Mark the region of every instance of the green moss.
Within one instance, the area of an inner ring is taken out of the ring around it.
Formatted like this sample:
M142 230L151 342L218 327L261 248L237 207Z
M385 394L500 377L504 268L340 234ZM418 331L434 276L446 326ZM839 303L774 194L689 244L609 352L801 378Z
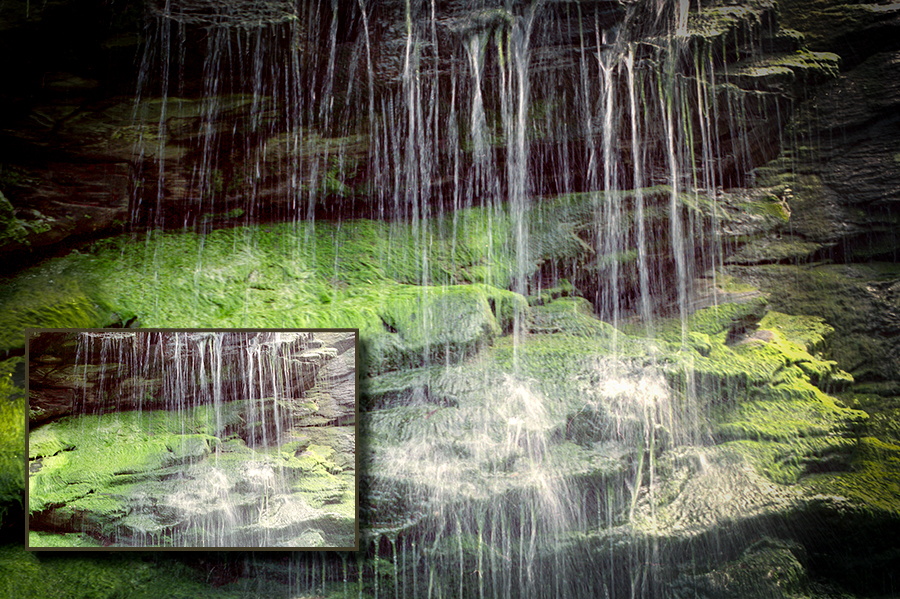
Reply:
M782 73L787 74L790 80L807 81L836 77L838 73L840 58L837 54L826 52L812 52L808 50L798 50L792 53L766 56L765 58L735 65L729 69L730 73L739 77L750 78L766 78Z
M85 256L75 253L63 259L55 259L42 266L12 280L3 281L0 290L0 348L6 350L25 346L24 329L29 327L52 328L87 328L104 326L118 321L121 317L113 311L92 284L91 270Z
M890 444L900 445L900 397L895 397L855 392L855 386L853 391L844 393L838 396L848 407L865 411L869 416L866 431L867 435L873 437Z
M0 246L12 243L26 243L27 231L21 222L16 218L14 209L12 205L0 190Z
M14 507L22 508L26 477L25 459L27 427L26 412L27 401L24 391L16 385L13 378L15 370L23 366L24 358L16 357L0 362L0 522L4 521L8 510Z
M737 294L744 293L749 293L758 291L756 287L727 274L722 273L718 273L717 278L718 286L727 293L733 293Z
M55 504L66 505L71 509L84 509L96 512L111 512L120 508L116 493L125 493L130 485L143 484L179 464L201 460L209 454L211 445L219 443L217 438L204 433L215 420L211 406L200 406L190 414L179 414L166 411L123 412L63 418L33 429L29 437L29 453L35 467L30 477L29 511L36 512ZM234 418L227 409L223 417L227 421Z
M765 197L767 201L761 201L754 202L748 207L750 212L760 216L772 218L782 222L786 222L790 219L791 213L789 208L785 202L776 196L769 195Z
M380 326L370 327L361 333L371 374L448 360L454 362L473 354L478 348L487 344L504 330L511 330L514 317L526 309L526 300L514 293L483 285L435 287L396 285L382 290L370 304Z
M696 311L688 317L686 325L688 331L714 336L724 333L738 333L753 327L765 315L767 304L767 298L756 296L740 302L728 302ZM655 326L659 338L669 342L681 343L682 326L680 321L676 319L661 319Z
M805 344L819 344L829 328L819 319L789 316L770 312L764 317L755 333L732 348L733 359L746 368L752 368L759 374L753 377L754 387L749 401L743 402L732 412L728 412L729 422L720 428L721 433L730 438L750 437L773 439L782 439L800 434L807 436L824 435L845 423L852 428L865 418L865 413L844 409L812 383L833 385L847 376L836 367L836 363L812 356L805 350ZM804 345L790 340L777 328L781 328Z
M764 11L767 7L764 2L755 7L752 1L743 6L711 6L695 12L691 11L688 16L688 30L691 36L708 40L720 39L735 30L744 27L748 23L759 22Z
M281 583L275 577L239 578L235 572L227 573L228 565L224 560L210 564L208 574L192 569L172 558L132 553L77 554L41 553L29 552L19 545L0 547L0 596L22 599L38 599L48 597L63 599L155 599L162 597L173 599L203 599L207 598L240 599L257 596L285 599L294 596L289 586ZM210 556L199 560L203 563L216 558Z
M54 440L56 447L64 446L71 449L40 458L40 468L30 475L29 511L41 511L54 504L72 504L78 500L110 502L105 496L99 499L94 493L107 492L115 485L131 483L148 471L159 470L174 464L175 460L167 446L176 442L165 432L165 428L159 420L147 429L140 414L136 412L124 412L103 415L61 419L45 425L36 431L39 447L51 446L50 440Z
M749 242L743 246L725 261L730 264L746 264L803 260L809 259L816 253L827 247L827 245L799 240L773 240L764 238Z
M481 213L472 211L432 223L435 233L450 235L425 244L407 226L361 221L334 224L273 225L268 228L218 230L204 236L189 233L153 234L149 240L120 238L97 244L89 255L73 254L33 269L8 282L0 298L7 331L1 339L3 349L22 345L21 327L82 327L99 326L136 315L145 326L186 326L217 327L240 326L279 327L289 323L293 326L356 326L377 328L381 325L376 309L386 288L395 285L440 285L464 282L507 284L510 260L505 237Z
M689 330L704 333L710 335L717 335L726 331L731 332L744 330L761 318L767 305L767 299L760 297L755 297L743 302L735 302L727 303L697 311L689 317Z
M361 381L361 410L370 410L408 403L412 395L417 393L427 401L441 401L441 399L425 395L424 391L438 384L445 374L445 365L432 365L423 368L394 371L377 376L368 377Z
M659 348L652 342L617 333L609 324L595 321L596 327L588 326L579 318L579 326L586 326L572 334L531 334L515 342L510 336L497 340L488 358L491 362L484 362L479 366L489 372L515 372L518 379L527 381L546 397L558 398L559 404L555 409L564 410L571 406L576 410L583 406L582 386L602 375L600 364L614 355L623 365L634 362L638 366L649 366ZM480 376L473 373L472 377Z
M900 365L889 357L895 343L890 322L884 315L891 313L891 302L887 289L897 277L895 268L882 269L877 263L844 265L816 264L798 267L783 265L763 265L752 267L734 267L732 272L757 284L768 296L773 309L782 312L811 315L823 319L837 331L834 342L827 348L831 358L835 360L859 382L891 381L900 379Z
M28 451L29 459L54 456L62 451L70 450L74 448L73 444L60 438L60 431L53 427L46 426L37 428L28 435Z
M834 495L850 499L854 504L864 506L871 510L878 510L900 517L900 445L887 443L873 437L865 437L860 439L851 457L852 468L847 472L831 475L823 475L813 476L803 482L803 487L810 495L823 494Z
M848 373L838 368L837 362L824 359L821 354L811 355L813 351L824 349L826 338L833 334L833 329L820 318L809 316L793 316L771 311L759 322L759 331L770 331L772 335L766 335L767 341L785 355L791 364L796 364L809 379L812 384L835 392L853 383L853 377Z
M210 452L210 443L218 444L218 439L204 434L183 434L166 442L166 447L171 454L171 456L176 462L195 461L205 458Z
M714 425L713 429L718 438L739 449L763 476L776 483L793 484L814 473L848 470L849 466L848 456L855 445L855 439L867 425L868 415L863 411L847 408L812 384L810 373L800 366L822 364L803 350L801 346L768 329L760 329L766 333L765 340L753 339L736 347L733 356L744 359L743 364L755 367L758 373L746 381L747 395L733 403L714 405L710 411ZM833 369L833 363L826 363L825 370ZM814 325L821 326L820 322L812 321ZM781 320L775 316L770 322Z
M834 329L820 317L800 315L790 315L774 311L768 311L759 323L759 329L777 331L783 336L784 340L799 345L803 351L811 352L822 348L826 338L833 334Z
M567 279L560 279L555 287L541 289L539 295L527 297L529 305L539 305L546 304L554 300L562 297L575 296L577 292L574 286Z
M565 333L589 337L605 337L612 336L616 330L609 324L598 320L593 314L593 307L585 298L575 297L564 297L543 305L531 308L531 320L528 325L531 332L538 333Z
M830 398L801 378L792 382L764 386L755 390L754 398L740 402L734 408L718 408L712 413L720 421L716 429L719 436L725 439L742 439L792 441L799 437L821 437L845 432L849 433L863 426L867 418L864 412L854 411L839 406Z
M179 476L188 471L199 477L206 472L215 472L236 484L235 498L250 501L245 507L255 507L256 483L246 482L248 464L265 463L278 470L297 495L315 508L335 504L329 510L352 522L355 502L352 473L349 480L339 477L343 470L335 461L335 451L331 446L307 444L299 454L290 446L249 448L239 439L224 441L203 432L215 429L216 417L213 406L201 406L181 412L159 411L126 412L63 418L36 428L33 432L29 503L30 513L44 512L39 517L64 530L74 525L76 529L115 538L126 529L158 536L153 542L162 545L171 542L166 528L173 513L165 506L152 515L134 507L144 498L170 497L178 486ZM225 430L231 426L236 413L239 424L246 420L247 401L233 401L219 408Z
M123 596L129 591L128 578L121 573L122 563L114 559L105 563L98 560L79 558L44 560L19 548L7 546L0 553L0 578L6 586L4 595L11 597L25 597L56 596L60 597L110 599Z
M416 229L406 224L360 220L337 223L280 224L213 231L207 234L154 232L145 237L118 237L95 244L87 254L74 253L31 269L8 281L0 295L0 311L8 325L0 339L0 349L22 346L22 327L96 327L137 318L142 326L239 327L357 327L373 341L371 355L382 354L387 362L375 365L380 369L397 366L420 352L424 360L466 356L473 346L512 328L512 323L525 314L525 300L506 290L516 266L508 215L487 209L470 209L421 223ZM429 313L444 315L431 321L448 323L448 316L461 319L456 326L437 331L405 321L422 317L427 323ZM557 248L551 248L537 256L525 274L531 274L541 261L571 255ZM529 227L553 226L543 207L529 215ZM399 333L400 344L390 340L383 333ZM429 358L428 347L445 348ZM588 251L578 243L578 253Z
M809 581L805 566L806 552L802 545L778 539L763 538L745 549L738 558L727 562L701 575L682 575L681 580L691 591L691 596L710 597L764 597L783 599L808 597Z
M766 300L758 297L747 303L728 303L698 311L688 318L686 339L682 341L681 322L674 320L657 323L660 338L658 349L664 357L661 362L675 389L693 388L702 401L711 426L711 433L722 443L737 450L765 477L780 484L794 484L817 472L847 470L849 453L868 422L868 415L863 411L846 407L821 389L842 389L853 379L833 362L810 352L822 349L833 329L820 318L790 315L765 310Z
M62 548L85 547L101 547L102 543L86 535L74 533L62 534L56 534L37 531L29 531L28 538L28 543L29 547L57 547Z
M297 488L307 490L318 490L322 488L323 482L330 483L336 482L331 475L339 473L341 469L334 464L335 450L328 446L312 444L296 454L292 452L281 451L281 456L284 461L283 467L294 469L307 476L298 477ZM310 476L312 474L319 476Z
M523 322L528 318L528 300L520 294L510 291L497 289L486 285L477 286L487 298L495 318L503 333L508 333L512 331L516 321Z

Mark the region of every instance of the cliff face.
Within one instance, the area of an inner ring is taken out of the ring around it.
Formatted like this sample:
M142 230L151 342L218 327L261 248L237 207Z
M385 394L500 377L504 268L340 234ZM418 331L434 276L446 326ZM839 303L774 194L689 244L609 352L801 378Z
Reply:
M0 86L0 236L7 275L0 297L0 345L10 356L23 348L25 326L359 327L362 346L364 552L350 569L361 592L422 590L426 578L473 596L515 588L538 596L636 592L658 596L831 596L840 592L878 593L897 564L891 546L898 524L900 234L900 13L895 5L796 0L779 2L707 3L681 17L676 4L546 1L529 5L459 2L266 3L250 12L250 3L131 3L5 2L0 40L8 85ZM8 430L8 497L24 485L22 430ZM24 412L22 358L5 360L9 413ZM32 425L64 415L66 402L45 394L47 410ZM348 576L325 570L322 558L321 588ZM333 377L346 378L346 367L332 360ZM292 567L320 571L300 558Z

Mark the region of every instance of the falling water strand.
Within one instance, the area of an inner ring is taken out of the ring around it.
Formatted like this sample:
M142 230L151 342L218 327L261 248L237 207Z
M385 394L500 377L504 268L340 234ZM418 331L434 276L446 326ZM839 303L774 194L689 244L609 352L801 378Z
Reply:
M304 497L291 494L284 458L272 460L271 449L283 441L283 432L298 410L309 413L296 401L311 383L324 394L336 383L330 376L315 376L327 352L306 350L318 343L306 334L144 331L102 332L79 332L72 358L82 399L73 393L73 412L78 415L83 434L91 436L93 430L109 431L123 439L136 438L139 453L162 443L170 477L124 498L136 507L117 518L114 544L124 546L156 545L213 547L234 546L265 547L276 541L284 546L309 529L326 539L337 520L320 529L317 519L337 517L328 506L312 508ZM132 474L154 480L159 464L144 459ZM242 428L230 431L237 408L248 416L258 409L257 418L240 418ZM105 465L98 465L97 481L103 481ZM235 462L234 449L242 447L242 460ZM304 375L313 367L314 381ZM161 483L169 480L178 481L173 487ZM333 546L350 545L343 538ZM114 459L129 459L126 452Z
M528 233L526 223L527 198L529 191L527 183L529 168L529 147L526 140L527 120L529 105L529 72L530 52L529 45L535 6L528 15L515 20L506 38L506 59L501 52L500 58L501 76L501 105L507 148L507 179L509 202L514 241L515 269L513 279L513 290L521 295L527 295L527 275L530 264ZM524 332L523 316L516 311L513 326L514 356L514 372L518 370L519 353L519 340Z
M647 329L648 336L653 333L649 329L652 323L650 302L651 296L648 265L646 225L644 211L644 185L642 167L641 146L638 125L638 117L634 71L634 44L629 44L625 62L629 100L630 129L631 137L631 149L633 168L633 181L635 209L635 219L637 227L637 240L639 279L640 305L640 313L641 319Z
M673 44L670 45L666 60L667 81L660 83L660 100L663 104L664 116L664 127L666 139L666 150L670 189L669 198L670 240L675 267L678 313L681 325L681 345L687 345L687 270L685 262L685 247L681 211L681 205L679 185L680 175L675 147L676 130L673 112L677 96L677 83L674 71L674 63L676 54Z
M598 44L598 62L601 79L602 97L602 124L603 184L604 194L601 210L602 215L598 222L602 226L600 254L609 262L608 283L608 296L603 304L614 327L619 327L619 264L622 254L620 243L620 203L616 180L616 170L619 161L613 150L613 141L617 136L613 120L615 100L613 72L617 65L617 57L613 50L602 51L604 38ZM617 353L618 329L614 328L612 343L613 356Z

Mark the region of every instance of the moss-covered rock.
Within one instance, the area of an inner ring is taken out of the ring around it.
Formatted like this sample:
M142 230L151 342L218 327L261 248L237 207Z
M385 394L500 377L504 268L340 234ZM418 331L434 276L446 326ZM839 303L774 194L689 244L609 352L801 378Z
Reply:
M478 214L458 227L455 239L445 239L429 249L431 261L418 261L412 253L416 244L407 229L366 221L299 227L283 225L255 229L216 231L205 237L192 234L158 234L148 243L122 238L98 245L88 254L75 253L48 263L12 281L3 291L4 317L10 319L3 348L21 345L24 326L88 328L136 318L143 326L256 327L360 327L371 368L376 372L431 360L458 360L523 318L526 300L486 282L499 281L490 273L502 271L508 259L500 247L494 257L482 244ZM485 282L469 286L437 286L457 281ZM59 291L47 294L45 286Z
M174 546L290 546L291 540L304 530L318 530L321 543L327 546L353 546L355 493L353 477L336 477L344 469L335 462L336 449L327 445L310 445L299 455L276 448L251 448L239 441L227 443L208 434L210 411L202 407L181 414L162 411L124 412L65 418L41 426L32 431L29 505L32 529L78 534L77 544L94 541L121 546L137 545ZM209 536L204 527L228 524L223 535ZM60 539L41 535L31 538L34 543L60 544Z
M53 262L26 276L6 281L0 293L2 305L2 332L0 336L0 347L7 350L25 346L24 329L30 327L55 328L86 328L106 326L122 321L122 317L113 310L95 293L90 276L73 264L79 261L77 257L63 262Z
M712 3L695 12L689 13L687 24L688 31L691 36L706 41L720 41L730 35L735 36L744 33L746 29L754 27L771 18L771 13L775 7L775 2L763 1L750 1L735 5L724 5L717 3Z
M897 217L894 207L900 176L900 164L895 160L898 125L892 115L897 112L899 68L895 49L872 54L882 42L876 35L871 40L875 48L856 43L844 54L845 71L833 80L819 87L810 98L797 104L787 125L792 141L781 145L779 156L764 166L756 169L754 185L767 190L781 199L791 218L775 230L782 252L786 241L796 244L793 259L828 257L843 261L893 260L898 250ZM844 11L877 12L875 5L833 5L828 8L831 16ZM887 29L897 28L898 12L892 8L883 13ZM861 33L851 31L832 32L848 40ZM741 256L743 262L753 261L754 255ZM767 259L764 251L759 261ZM805 256L798 250L806 248Z
M800 544L765 537L748 547L737 559L728 562L706 573L683 576L672 584L669 590L671 596L680 598L689 596L726 598L765 597L775 599L792 599L809 596L809 578L805 564L806 552Z
M178 599L223 597L227 599L240 599L257 594L284 599L294 596L287 574L244 559L226 559L220 556L200 554L196 559L180 560L169 557L129 552L125 553L78 554L69 552L60 554L28 552L20 545L5 545L0 550L0 592L5 596L27 599L52 596L62 599L111 599L125 597L137 599L153 599L163 596Z
M886 395L892 395L891 388L896 388L900 376L897 361L891 358L899 332L896 324L890 316L891 306L896 303L897 269L894 265L881 263L851 265L815 264L799 267L776 265L749 267L733 267L733 271L745 280L754 282L767 293L771 306L778 311L820 317L838 332L827 347L829 355L860 384L880 385Z
M377 313L384 327L384 332L367 331L366 348L371 374L442 361L457 362L493 340L505 328L510 329L514 318L521 318L525 308L525 300L516 294L483 285L441 287L419 286L401 286L383 290L382 307Z
M14 208L0 190L0 247L15 243L21 243L25 241L27 235L27 231L22 222L16 217Z
M24 390L18 385L22 383L14 379L17 369L21 370L24 366L24 360L18 356L0 362L0 523L3 531L11 530L15 523L11 520L11 516L21 514L23 510L26 475L26 463L25 459L27 435L27 399Z
M782 25L802 32L807 43L813 49L829 49L843 53L847 46L852 43L854 47L862 47L857 52L863 56L872 51L878 51L896 25L897 15L895 8L871 3L846 3L839 0L784 0L778 3L779 19ZM848 57L852 57L853 53L847 52Z
M562 297L540 306L533 307L530 312L531 319L528 326L529 330L534 333L564 333L583 336L607 337L613 334L615 330L611 325L597 320L594 316L593 306L586 300L580 297Z

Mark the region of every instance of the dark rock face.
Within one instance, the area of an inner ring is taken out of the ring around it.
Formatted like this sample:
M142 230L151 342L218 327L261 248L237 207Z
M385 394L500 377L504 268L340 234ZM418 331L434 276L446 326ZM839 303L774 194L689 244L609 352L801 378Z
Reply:
M0 62L5 76L0 96L0 189L14 206L13 222L19 229L18 235L0 235L1 245L13 261L41 259L62 245L120 231L128 220L133 141L123 139L118 128L129 123L132 102L124 100L124 115L119 109L123 105L113 98L120 94L133 94L134 86L133 68L142 12L139 2L124 1L113 7L97 2L78 3L58 0L33 7L30 2L13 1L0 6ZM8 263L3 270L14 268Z
M900 195L900 164L895 141L900 133L900 86L900 55L896 50L873 54L852 69L816 89L794 114L788 129L798 140L783 149L779 158L756 170L755 186L783 206L785 219L773 221L731 257L734 273L766 290L778 310L822 316L840 333L831 350L835 358L861 382L890 395L896 393L898 376L895 357L898 331L892 303L898 275L896 265L900 250L898 199ZM807 266L789 267L786 262L812 262ZM763 267L760 263L782 263Z
M807 240L830 245L835 258L849 261L882 260L895 261L898 251L896 203L900 193L900 167L893 142L898 133L898 83L900 56L896 51L874 55L857 67L817 90L811 99L801 104L791 124L791 129L799 137L795 149L787 148L780 158L758 171L757 183L763 186L772 186L786 198L791 207L790 230Z
M319 372L318 378L328 382L328 395L320 400L319 413L324 417L329 418L331 422L352 423L355 416L357 397L357 378L359 370L357 364L356 350L352 343L348 345L349 337L332 334L320 334L319 338L327 345L323 347L332 348L338 353L333 359L327 362Z
M900 129L900 51L874 55L852 71L818 91L811 101L821 116L813 117L810 113L812 106L799 118L810 117L809 129L816 139L813 152L817 154L826 193L831 192L841 200L846 223L860 232L856 235L844 237L841 250L852 259L878 259L896 261L900 251L898 204L900 200L900 165L896 144Z
M896 48L898 31L900 31L900 17L896 5L877 3L845 3L838 0L788 0L778 3L783 26L803 32L810 47L816 50L826 49L840 54L847 68L852 68L873 54Z

